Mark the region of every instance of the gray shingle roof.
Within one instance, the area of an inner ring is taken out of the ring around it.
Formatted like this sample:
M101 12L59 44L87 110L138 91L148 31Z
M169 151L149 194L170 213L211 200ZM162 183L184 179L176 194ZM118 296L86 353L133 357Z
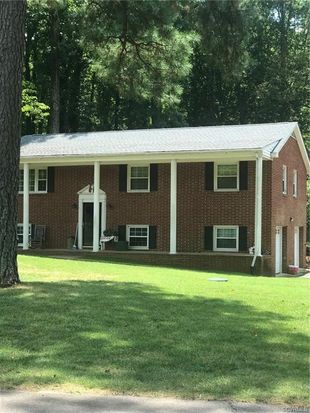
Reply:
M116 131L38 135L30 135L22 137L21 144L21 158L52 157L82 156L103 155L103 156L140 154L193 152L247 150L261 149L270 154L280 145L282 140L286 140L292 134L297 123L293 122L285 122L287 123L259 124L224 126L190 127Z

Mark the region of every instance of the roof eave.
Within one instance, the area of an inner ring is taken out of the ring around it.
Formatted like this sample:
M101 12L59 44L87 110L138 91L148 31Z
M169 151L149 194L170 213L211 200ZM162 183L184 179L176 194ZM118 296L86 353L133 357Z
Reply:
M263 154L261 147L253 149L233 150L201 151L171 152L151 152L143 153L121 154L116 155L112 154L108 155L97 154L81 155L66 155L44 156L41 155L29 157L22 156L20 159L21 164L27 163L34 164L89 164L98 160L104 164L116 164L134 161L146 161L162 163L166 163L173 159L182 162L196 162L210 160L223 159L227 158L232 159L254 160L258 154L263 155L264 158L269 159L268 154Z
M295 135L301 154L304 162L307 173L308 174L310 174L310 163L309 159L302 136L299 126L297 122L296 121L292 130L288 136L280 141L279 143L270 155L271 159L280 157L279 156L280 152L285 145L291 136Z

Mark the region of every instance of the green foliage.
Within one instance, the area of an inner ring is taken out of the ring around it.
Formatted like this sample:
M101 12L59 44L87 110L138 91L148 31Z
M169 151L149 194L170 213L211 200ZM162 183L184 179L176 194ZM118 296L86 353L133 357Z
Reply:
M278 0L225 0L221 1L197 0L142 1L136 0L105 1L89 0L61 0L48 1L30 0L28 4L25 67L25 80L32 83L35 89L38 102L43 102L52 109L52 77L53 50L51 13L56 10L60 21L59 35L60 131L74 131L161 127L189 125L203 125L287 121L292 120L299 121L304 136L310 136L309 95L309 41L310 3L306 0L293 0L289 2ZM28 120L23 126L24 133L32 133L36 128L34 122ZM46 123L41 123L43 133L47 128Z
M46 130L48 120L49 112L49 106L39 101L37 96L37 92L34 85L30 82L25 81L23 82L22 101L22 108L21 108L23 116L23 126L29 118L35 127L35 133L39 133L42 131Z

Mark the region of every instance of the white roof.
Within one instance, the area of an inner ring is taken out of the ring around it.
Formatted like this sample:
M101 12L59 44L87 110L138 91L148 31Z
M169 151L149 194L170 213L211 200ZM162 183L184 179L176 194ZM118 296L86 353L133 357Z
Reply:
M277 154L289 137L299 130L297 122L218 126L189 127L114 131L69 133L63 134L31 135L22 137L21 144L21 160L25 158L52 157L62 158L66 157L115 156L125 157L129 155L158 154L167 153L171 154L201 152L242 151L251 151L260 150L264 152L265 156L272 156Z

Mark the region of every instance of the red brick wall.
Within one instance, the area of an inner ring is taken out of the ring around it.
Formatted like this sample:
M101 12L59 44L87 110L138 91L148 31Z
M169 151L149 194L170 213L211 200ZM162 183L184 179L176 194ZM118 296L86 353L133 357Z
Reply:
M272 162L272 216L271 241L273 248L272 261L274 266L275 227L280 226L287 227L285 249L283 252L283 265L289 264L293 264L294 254L294 227L298 226L303 228L302 233L303 240L300 244L300 248L302 249L300 266L305 265L305 252L306 230L306 177L307 175L303 160L296 139L290 138L286 145L282 149L279 157ZM284 164L288 167L288 191L287 195L282 195L282 168ZM298 195L295 199L292 193L293 171L294 169L298 170ZM287 269L283 267L283 272ZM289 220L293 217L293 221Z
M204 163L196 163L192 164L188 163L178 164L178 222L177 226L178 236L178 251L201 252L204 248L204 227L211 225L236 225L248 227L248 247L253 246L254 242L255 191L255 162L248 162L248 190L233 192L204 191ZM263 200L263 249L270 252L270 216L271 218L270 179L271 161L264 162L263 185L264 189Z
M204 227L210 225L240 225L248 227L248 248L254 244L255 166L255 161L249 163L248 190L236 192L221 192L205 191L204 163L178 163L177 248L179 252L199 252L204 250ZM305 197L306 172L296 142L291 139L281 152L280 158L273 161L264 161L263 170L263 234L262 245L263 253L269 254L274 245L275 225L288 226L287 245L288 262L292 259L293 249L292 237L294 224L305 227ZM118 165L101 166L101 188L107 193L107 229L117 229L118 225L131 224L148 224L157 226L157 250L162 251L169 251L170 191L170 164L160 164L158 170L158 191L147 193L134 193L118 192ZM81 167L55 167L55 192L46 194L30 194L30 223L47 224L47 248L65 248L67 237L74 234L78 218L78 197L77 192L87 185L93 183L93 166ZM289 182L288 186L289 194L283 197L281 186L283 161L288 167ZM295 168L299 170L298 189L298 200L292 198L292 170ZM19 221L22 222L22 196L20 196ZM272 252L272 261L268 265L274 269L274 252ZM294 223L289 223L289 216L294 217ZM305 228L302 234L305 240Z
M115 262L120 262L160 266L169 268L183 268L201 270L203 271L216 270L231 272L240 272L250 274L250 269L252 258L250 255L241 254L227 255L212 253L199 254L181 253L174 255L163 252L155 253L136 251L130 251L111 253L111 251L101 251L96 256L96 260L101 260ZM270 274L269 267L270 256L257 257L257 263L255 267L255 275ZM66 251L59 251L55 254L55 250L45 250L39 251L35 250L21 251L22 255L39 255L55 257L59 257L66 256ZM85 250L81 251L75 250L71 252L76 258L87 259L93 259L93 253Z
M133 193L119 192L118 183L118 166L101 166L101 188L107 193L107 228L117 229L118 225L127 224L142 224L157 225L157 248L166 252L169 248L169 221L170 207L169 203L170 179L170 166L165 164L158 167L158 191L147 193ZM75 230L78 219L78 196L77 192L87 185L93 183L93 169L90 165L81 167L55 167L55 192L46 194L30 194L30 223L47 225L46 244L48 248L65 248L67 238L75 234ZM19 195L19 222L22 223L22 195Z
M169 250L170 195L170 165L166 164L160 164L158 170L158 190L153 192L145 193L135 193L119 192L118 183L118 166L105 166L101 167L101 188L107 193L107 228L117 229L118 225L135 224L153 225L157 226L157 249L164 251Z
M51 248L65 248L67 237L75 234L75 230L78 217L78 197L77 192L88 184L93 183L93 168L87 166L83 167L55 167L55 192L44 194L30 194L29 215L30 213L30 223L46 225L47 229L46 235L47 239L46 245ZM22 197L20 194L19 199L19 222L22 222Z
M208 225L242 225L248 227L248 247L254 244L254 228L255 162L249 162L249 190L237 192L222 192L204 191L204 163L184 163L178 164L178 197L177 206L178 224L177 228L178 252L199 252L204 250L204 227ZM107 193L107 228L117 230L118 225L129 224L148 224L157 226L157 249L163 251L169 251L170 191L170 164L160 164L158 170L158 191L147 193L134 193L118 192L118 165L101 166L101 188ZM30 223L47 224L47 246L51 248L65 248L67 237L74 234L78 216L77 206L78 202L77 192L88 184L92 183L93 169L90 165L81 167L55 167L55 192L46 194L30 194ZM19 222L22 222L22 196L20 196L20 210ZM269 249L268 236L264 242ZM265 207L265 213L268 214L269 209Z

